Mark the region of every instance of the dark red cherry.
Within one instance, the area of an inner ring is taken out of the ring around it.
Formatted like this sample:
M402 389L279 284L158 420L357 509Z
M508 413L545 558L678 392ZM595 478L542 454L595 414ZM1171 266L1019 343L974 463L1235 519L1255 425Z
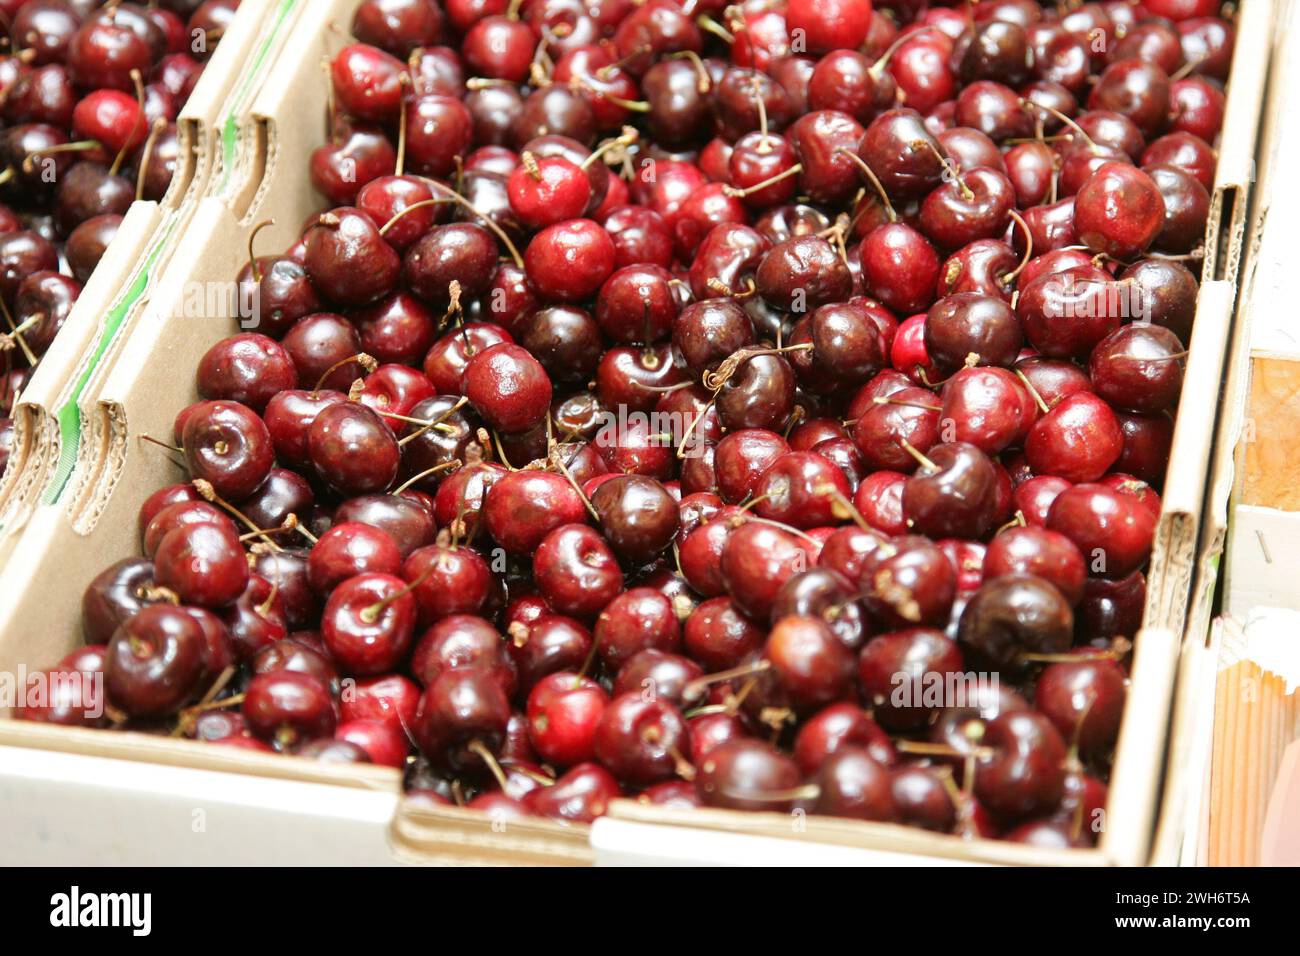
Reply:
M291 749L303 741L331 735L337 722L333 699L326 684L317 677L299 671L281 670L255 675L249 682L241 710L250 731L281 749Z
M549 763L565 768L594 758L596 728L611 698L595 681L571 672L558 672L546 676L534 686L528 697L527 708L529 738L538 755Z
M924 310L934 301L937 282L940 274L938 253L921 233L904 223L896 222L880 226L865 237L859 251L867 293L898 313L911 314Z
M1147 174L1130 165L1109 161L1099 168L1084 184L1075 198L1074 221L1079 240L1095 252L1102 252L1120 259L1129 259L1145 250L1158 235L1164 223L1165 209L1159 189Z
M940 549L927 539L917 536L905 536L884 543L866 556L862 563L860 584L868 611L886 628L901 628L919 625L946 626L956 591L956 575L952 565Z
M142 609L122 623L109 643L105 656L104 677L108 698L115 706L134 716L162 716L174 713L200 690L200 684L206 672L203 632L198 622L181 608L159 605Z
M977 762L974 784L976 795L990 810L1009 818L1018 818L1055 809L1062 796L1066 750L1062 738L1045 716L1029 711L1019 711L1001 715L987 723L981 742L990 751Z
M525 805L529 811L537 815L574 823L590 823L606 813L609 802L624 795L613 775L600 764L590 762L576 765L550 786L537 789L527 795Z
M952 372L967 364L973 355L975 364L1009 367L1016 361L1023 339L1020 323L1008 304L1000 298L970 293L959 293L942 299L930 309L925 322L925 343L927 355L941 371Z
M365 214L355 209L341 207L321 215L306 234L306 255L304 264L313 281L326 298L347 305L363 305L374 301L392 290L401 270L401 259L379 232L378 226Z
M232 401L203 402L186 420L181 441L191 475L209 482L218 495L229 500L238 501L252 494L269 473L273 460L273 450L269 433L262 419L246 406Z
M673 705L662 699L645 699L638 690L616 698L605 708L595 729L594 748L597 759L620 779L632 784L647 784L671 778L676 774L689 747L689 731L680 713Z
M917 532L934 537L982 538L991 528L996 518L996 490L997 476L992 462L986 454L974 446L963 442L951 442L932 447L926 454L926 459L904 485L902 495L903 510L909 525Z
M720 744L709 752L698 768L695 782L697 792L707 806L732 809L780 812L791 808L795 800L789 793L801 783L799 766L791 759L764 742L749 737Z
M1049 581L1058 588L1071 605L1076 605L1082 597L1087 569L1083 555L1070 539L1059 533L1043 527L1010 527L993 538L985 555L983 570L985 581L1013 574L1031 574Z
M991 667L1013 671L1024 667L1022 653L1058 654L1070 647L1073 630L1073 615L1069 604L1059 590L1045 579L1029 574L1011 574L987 580L971 598L962 613L958 630L958 639L975 661Z
M1067 397L1039 419L1030 430L1025 445L1026 457L1033 472L1039 475L1055 475L1077 483L1094 481L1106 473L1119 456L1123 446L1123 435L1111 407L1098 396L1090 392L1078 392Z
M544 538L554 529L564 525L583 521L587 514L581 498L563 477L552 472L534 471L515 471L502 476L491 485L484 498L483 513L487 530L497 542L511 554L533 554Z
M534 577L549 606L560 613L585 618L595 617L623 588L623 577L613 553L598 532L588 525L570 524L553 529L539 544L533 559Z
M163 536L155 556L155 583L172 591L185 603L211 608L219 608L234 603L244 592L249 580L249 569L243 549L235 533L226 526L212 522L178 526Z
M1083 483L1062 491L1054 501L1048 515L1048 527L1070 539L1084 556L1091 574L1112 579L1124 578L1144 565L1149 556L1154 536L1156 517L1140 499L1098 484Z
M401 452L393 432L380 416L366 406L353 402L331 404L317 414L308 431L308 450L313 466L324 480L345 495L361 495L386 490L396 477L401 459Z

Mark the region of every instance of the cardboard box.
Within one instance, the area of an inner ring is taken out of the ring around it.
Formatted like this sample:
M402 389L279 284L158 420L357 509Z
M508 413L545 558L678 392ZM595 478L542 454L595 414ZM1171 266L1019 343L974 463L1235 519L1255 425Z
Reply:
M178 116L179 162L168 192L160 202L137 201L130 207L117 237L85 287L69 317L14 407L15 445L10 466L0 484L0 566L16 546L19 535L33 511L43 503L58 502L71 483L73 472L94 466L99 454L81 449L80 400L93 392L98 375L112 360L138 316L140 303L149 297L152 285L176 248L197 202L205 193L219 157L219 131L225 105L237 83L252 73L247 65L263 47L260 42L274 7L284 5L284 0L245 0L206 66L194 90Z
M94 384L79 399L81 460L58 496L34 510L18 546L25 558L5 568L0 586L18 598L0 611L0 669L47 666L80 643L80 595L90 580L112 561L138 551L137 509L149 491L182 477L165 452L140 440L142 435L169 437L175 412L195 400L194 369L211 344L239 330L230 311L194 313L194 302L225 301L246 258L250 233L259 222L274 221L257 238L268 249L282 249L294 240L302 222L323 204L306 177L308 155L324 139L327 84L321 81L321 61L344 44L331 24L349 23L357 0L284 0L273 5L259 41L269 53L253 60L264 71L258 82L236 82L218 122L209 192L190 209L182 232L174 234L145 295L136 297L131 330L101 366ZM103 733L2 720L0 744L215 771L235 770L259 777L400 791L400 775L393 768L340 766L134 733ZM402 859L435 862L589 863L587 828L540 820L504 827L481 812L413 806L403 801L389 829L391 844Z
M1177 860L1176 849L1183 830L1181 779L1193 746L1207 731L1191 717L1207 634L1225 532L1231 453L1241 422L1241 402L1233 388L1241 344L1235 331L1243 256L1252 237L1252 199L1260 118L1273 44L1287 39L1275 20L1282 6L1273 0L1245 0L1239 5L1236 48L1205 245L1206 254L1193 334L1148 579L1144 625L1136 638L1130 687L1111 777L1105 830L1094 850L1046 851L992 841L970 841L897 826L778 814L667 811L620 800L613 805L611 822L596 821L594 840L631 859L638 841L653 859L656 827L706 828L778 838L816 841L957 860L1023 864L1130 865ZM1170 738L1176 685L1180 731ZM644 825L642 840L620 821Z
M147 492L179 477L165 455L141 442L140 435L168 435L175 411L194 399L193 368L209 345L236 330L228 315L186 315L187 290L231 283L247 257L247 238L257 222L274 221L258 238L269 249L288 245L306 215L322 205L305 176L306 156L323 139L326 84L320 81L321 61L345 42L329 24L347 24L356 0L285 1L290 9L268 32L292 29L292 37L231 128L224 126L216 184L195 208L185 230L184 256L173 256L140 308L139 318L95 387L80 400L84 445L97 453L57 505L37 509L22 537L23 562L10 579L12 600L0 609L0 668L51 662L79 641L77 597L98 570L136 548L136 510ZM618 828L634 848L640 832L648 849L663 827L679 828L688 843L692 832L718 831L968 861L1003 863L1138 864L1148 859L1181 639L1201 557L1199 534L1214 432L1204 424L1217 418L1217 398L1234 311L1253 146L1271 25L1272 0L1248 0L1242 5L1236 63L1207 243L1207 262L1171 465L1150 573L1146 625L1136 641L1133 679L1112 777L1108 825L1099 849L1053 853L989 840L969 842L902 827L809 817L719 811L673 812L619 800L610 820L597 821L596 835ZM402 800L389 830L399 859L444 862L586 863L592 859L587 828L539 820L502 827L472 810L423 808ZM74 731L0 720L0 744L207 769L235 769L261 777L398 788L397 773L381 768L336 768L288 757L268 757L138 734Z

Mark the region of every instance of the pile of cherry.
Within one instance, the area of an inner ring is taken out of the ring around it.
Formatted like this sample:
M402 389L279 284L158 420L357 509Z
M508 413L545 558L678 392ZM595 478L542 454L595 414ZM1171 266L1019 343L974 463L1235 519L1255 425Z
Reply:
M7 468L12 442L11 410L34 369L64 324L83 286L116 233L129 206L136 199L160 200L169 188L179 155L175 120L235 10L239 0L165 0L157 4L93 0L0 0L0 225L0 346L4 360L0 399L0 475Z
M997 0L946 7L909 0L755 0L745 4L560 0L365 0L331 66L332 139L311 156L311 177L330 204L283 255L252 257L238 280L261 325L213 345L196 372L200 401L179 413L172 443L191 480L158 490L139 511L144 554L109 567L84 593L85 646L57 667L105 675L105 717L90 721L71 699L27 710L28 719L116 726L243 747L405 768L408 793L498 813L590 821L622 794L655 804L819 813L1069 848L1096 842L1124 700L1192 318L1233 34L1212 0L1040 4Z

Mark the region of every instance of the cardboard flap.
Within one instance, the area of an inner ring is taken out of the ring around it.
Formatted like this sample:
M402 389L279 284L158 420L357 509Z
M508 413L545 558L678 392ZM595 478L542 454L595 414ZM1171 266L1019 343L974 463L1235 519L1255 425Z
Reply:
M137 201L131 205L115 237L80 294L61 330L40 362L14 408L15 451L0 486L0 534L8 536L18 533L56 470L62 451L59 418L60 410L77 389L95 360L97 338L102 336L119 289L130 279L142 253L164 216L157 203Z

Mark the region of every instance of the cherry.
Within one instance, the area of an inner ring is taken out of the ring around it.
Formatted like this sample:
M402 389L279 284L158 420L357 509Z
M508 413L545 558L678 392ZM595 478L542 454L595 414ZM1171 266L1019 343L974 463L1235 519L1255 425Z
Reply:
M509 343L500 343L473 355L462 374L461 389L489 425L504 432L522 432L547 415L552 396L551 382L541 364L525 348Z
M904 485L902 495L903 511L911 528L934 537L983 537L995 520L997 505L996 492L997 476L989 457L974 446L960 441L934 447L916 472Z
M353 521L345 521L334 525L313 545L308 561L307 574L312 589L322 596L328 595L339 585L349 578L367 572L394 575L401 569L402 557L397 545L389 535L379 528Z
M465 547L445 547L439 545L416 549L403 564L402 576L415 585L414 594L421 623L426 624L454 615L479 613L487 603L491 584L491 574L488 564L481 556Z
M1009 818L1018 818L1055 809L1062 796L1064 778L1065 746L1056 730L1046 716L1028 711L1020 711L1001 715L988 722L981 743L991 751L977 760L974 785L976 796L991 810Z
M828 759L843 749L862 749L884 766L892 766L896 760L896 755L887 735L874 720L861 709L850 703L836 703L822 709L804 723L795 737L793 755L802 773L808 776L815 774Z
M479 21L469 28L463 40L463 55L468 66L478 75L520 83L527 77L537 40L525 23L502 16L489 16Z
M1048 527L1073 541L1088 562L1090 573L1112 579L1125 578L1144 564L1150 554L1157 516L1135 496L1121 493L1103 485L1083 483L1062 491L1053 502L1048 515Z
M756 274L758 292L768 303L782 310L800 312L811 311L822 305L846 299L852 291L852 280L847 266L827 240L814 236L797 236L776 244L764 255Z
M346 500L336 508L333 517L335 523L358 522L371 525L385 531L396 544L404 560L416 549L430 543L436 531L434 520L427 507L421 502L398 495L378 494L360 496Z
M347 113L361 120L379 122L394 119L401 109L402 97L401 75L405 64L391 54L365 43L357 43L346 46L336 54L331 62L331 77L333 92L337 102Z
M927 539L917 536L904 536L882 544L866 556L862 563L860 584L867 609L885 628L902 628L920 625L944 626L947 622L956 593L956 573L944 553Z
M692 682L703 677L703 671L699 664L688 658L651 648L635 653L620 669L612 691L616 696L632 692L652 694L670 702L680 708L686 704L686 692Z
M299 671L280 670L256 675L248 682L242 707L243 716L251 732L282 750L290 750L305 741L328 736L333 733L337 720L332 697L326 685L319 678Z
M216 523L237 536L235 525L225 512L206 501L189 499L177 501L160 509L149 521L142 534L142 547L147 558L154 558L163 537L174 528L202 523ZM193 490L193 486L187 484L186 488ZM198 493L194 491L194 497L198 498Z
M921 233L903 222L881 225L866 236L860 248L863 278L868 293L896 312L908 314L924 310L934 301L940 263L936 251Z
M510 713L509 702L499 680L492 670L479 667L447 669L426 689L421 697L412 730L415 741L425 756L451 771L461 773L484 770L484 752L491 756L503 744Z
M591 220L575 219L549 226L533 237L525 252L524 263L530 282L543 299L562 302L574 302L592 297L613 271L615 263L614 244L603 228Z
M1069 604L1059 590L1045 579L1029 574L1015 573L988 579L971 598L962 613L958 630L958 639L977 661L997 669L1013 671L1023 666L1023 653L1053 654L1062 652L1071 645L1073 626L1073 615Z
M104 570L92 580L83 593L81 608L83 629L89 643L106 645L118 627L126 620L152 602L146 597L148 589L153 585L154 569L152 561L136 558L126 558Z
M1093 655L1082 655L1080 660L1052 662L1041 673L1035 686L1035 704L1052 722L1063 738L1076 744L1084 754L1104 754L1117 740L1126 693L1126 678L1123 670L1115 660L1103 652Z
M584 618L593 617L619 593L623 586L623 577L613 553L597 531L586 525L568 523L553 530L539 543L533 562L535 579L548 604L558 612Z
M589 762L579 764L571 768L552 785L532 791L525 799L525 805L532 814L574 823L589 823L606 813L609 802L622 796L622 791L615 777L600 764Z
M453 223L432 229L406 250L402 266L402 279L418 297L438 308L448 307L452 300L453 282L457 283L462 296L471 297L481 294L489 287L497 264L497 245L487 229L475 223Z
M507 551L514 554L532 554L551 531L563 525L582 521L586 515L584 504L575 490L558 474L535 471L516 471L501 477L490 486L483 500L483 513L488 533Z
M864 691L872 703L874 717L882 726L896 731L923 728L932 718L936 709L923 703L927 684L935 680L946 681L963 670L962 654L956 643L943 636L941 632L928 628L908 628L871 638L863 648L858 660L858 670Z
M689 748L689 733L686 723L673 705L662 699L645 700L639 691L622 695L610 702L601 715L595 729L594 748L597 759L619 779L631 784L649 784L670 778L676 774Z
M200 360L196 378L200 395L207 399L223 399L243 404L260 413L275 394L296 385L298 376L290 355L280 344L260 333L244 333L218 341Z
M825 760L815 776L818 794L813 811L832 816L875 821L892 821L897 815L889 771L864 749L853 746L844 746Z
M1114 463L1122 450L1123 435L1112 409L1100 397L1090 392L1077 392L1066 397L1036 422L1030 430L1025 445L1026 458L1034 474L1055 475L1076 483L1094 481L1102 476Z
M565 767L592 760L594 756L596 728L611 699L595 681L569 672L557 672L547 676L537 683L529 694L527 707L529 738L538 755L548 762Z
M723 547L720 564L723 580L728 593L743 611L758 620L767 617L782 585L795 574L805 570L811 565L808 543L792 532L766 523L747 522L732 531Z
M454 614L440 620L426 631L417 643L411 657L410 668L418 680L427 687L433 684L441 674L449 670L471 667L489 670L509 695L516 689L517 681L512 663L507 656L499 634L489 622L472 614Z
M961 368L943 386L941 420L951 424L950 438L959 442L968 442L987 454L994 454L1009 446L1021 444L1037 412L1029 392L1013 374L1002 368Z
M357 125L339 131L336 135L337 142L320 146L312 153L310 161L310 176L313 186L333 203L342 204L354 203L361 188L367 183L391 172L395 167L396 155L394 148L382 131L361 125Z
M852 653L838 638L825 621L818 617L788 616L777 620L770 633L764 651L764 659L770 663L772 672L794 705L801 708L816 708L843 698L850 689L854 670Z
M755 511L761 516L798 528L809 528L833 523L844 510L851 491L847 480L838 468L821 455L811 452L788 452L771 463L754 486Z
M1081 187L1075 199L1074 220L1079 240L1095 252L1102 252L1120 259L1129 259L1144 251L1158 235L1164 222L1165 210L1160 190L1148 175L1135 167L1123 163L1107 162L1097 169Z
M1176 335L1164 327L1135 323L1120 328L1099 343L1092 353L1089 365L1090 375L1096 394L1115 407L1141 413L1152 414L1176 405L1183 378L1181 358L1184 351Z
M801 783L799 768L794 761L766 743L750 738L743 738L721 744L711 750L700 764L695 782L697 792L706 806L743 810L778 811L791 809L794 799L786 795Z
M1014 364L1023 341L1020 324L1008 304L1000 298L976 293L956 293L941 300L929 310L924 325L926 354L940 371L952 372L964 366L973 355L975 364L1007 367Z
M678 530L679 515L676 503L661 483L652 478L639 475L626 475L613 477L596 489L591 498L604 535L613 551L624 560L637 564L648 562L670 545Z
M194 696L205 673L204 637L199 623L182 609L164 605L143 608L122 623L110 641L105 655L104 670L105 688L110 702L133 716L162 716L174 713Z
M997 534L990 543L985 556L983 568L985 581L1013 574L1031 574L1049 581L1058 588L1071 605L1077 605L1083 595L1085 579L1087 571L1083 555L1070 539L1061 534L1043 527L1011 527Z
M365 406L354 402L329 404L317 414L308 429L307 447L311 461L318 474L334 488L346 495L360 495L386 490L396 477L402 454L393 432L380 416Z
M354 208L340 207L321 215L306 235L305 269L325 298L347 305L363 305L374 301L392 290L396 284L401 266L398 255L382 236L377 225L364 213Z

